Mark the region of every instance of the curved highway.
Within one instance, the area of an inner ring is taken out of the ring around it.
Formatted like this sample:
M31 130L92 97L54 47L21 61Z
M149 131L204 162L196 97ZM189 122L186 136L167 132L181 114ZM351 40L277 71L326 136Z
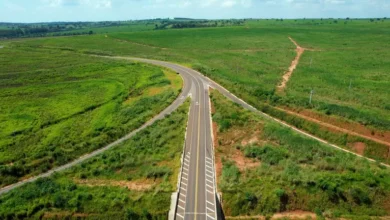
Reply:
M360 156L311 135L257 110L253 107L237 97L221 86L198 72L189 68L180 65L167 62L140 58L120 57L107 57L105 58L128 60L142 62L165 67L174 70L182 76L184 84L181 94L172 104L159 114L139 128L122 138L98 150L83 156L76 160L68 164L56 168L43 174L37 176L0 189L0 195L5 193L28 182L32 182L39 178L49 176L56 172L69 168L103 152L124 141L132 137L139 131L154 123L155 121L163 118L179 107L185 100L186 96L192 96L191 103L181 170L174 213L174 215L169 218L180 219L220 219L219 210L215 177L213 144L212 146L210 107L208 88L212 87L234 102L249 110L267 117L304 135L317 140L337 149ZM365 158L371 161L375 161L369 158ZM389 165L381 163L388 167Z

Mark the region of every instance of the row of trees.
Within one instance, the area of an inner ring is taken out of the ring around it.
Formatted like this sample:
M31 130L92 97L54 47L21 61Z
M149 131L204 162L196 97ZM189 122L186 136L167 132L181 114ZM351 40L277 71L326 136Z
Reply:
M162 20L160 24L161 25L155 24L155 29L164 29L171 28L175 29L188 28L197 28L214 27L233 26L237 26L245 24L245 20L179 20L181 21L173 20Z

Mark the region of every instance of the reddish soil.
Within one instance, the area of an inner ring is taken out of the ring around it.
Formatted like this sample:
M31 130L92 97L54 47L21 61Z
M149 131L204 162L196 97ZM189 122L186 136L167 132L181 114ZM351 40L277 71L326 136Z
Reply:
M257 167L261 164L259 161L249 158L245 157L242 151L238 146L244 146L252 144L256 144L260 142L259 137L261 134L262 128L262 124L257 123L246 127L250 128L252 129L248 131L243 128L239 127L233 127L223 133L215 132L214 137L216 137L214 143L216 147L216 156L215 154L216 162L216 167L217 177L220 177L222 170L222 158L224 158L235 162L240 171ZM213 122L213 127L214 131L218 131L217 123Z
M126 181L108 180L100 179L74 179L75 183L83 185L92 186L90 187L97 186L117 186L125 188L136 191L146 191L152 188L156 183L151 180L146 180Z
M281 219L285 218L292 219L308 219L308 218L312 219L316 219L316 215L315 213L303 211L297 210L298 211L294 211L279 213L275 214L272 218L273 219Z
M357 142L353 144L352 147L353 151L357 153L357 154L364 155L364 152L366 147L365 143L361 142Z
M286 86L286 85L293 73L299 63L299 61L302 55L306 49L300 46L290 37L289 36L290 41L291 41L295 44L296 48L297 55L296 56L292 62L288 70L283 76L281 84L277 86L279 91L283 91Z
M349 122L344 121L339 118L329 116L329 117L324 116L309 110L304 110L297 112L285 108L281 108L275 107L278 109L284 111L289 114L294 115L309 121L314 122L330 129L340 132L340 131L351 135L361 137L390 147L390 131L374 132L366 127L357 123Z
M303 219L317 219L315 213L304 211L297 210L295 211L286 212L278 213L274 214L271 219L289 219L291 220L296 219L294 220ZM267 218L264 216L259 216L236 216L235 217L231 216L227 216L224 218L229 219L255 219L264 220Z

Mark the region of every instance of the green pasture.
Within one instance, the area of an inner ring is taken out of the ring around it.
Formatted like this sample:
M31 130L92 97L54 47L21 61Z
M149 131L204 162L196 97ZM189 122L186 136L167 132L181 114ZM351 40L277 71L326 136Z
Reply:
M15 182L27 176L37 174L68 162L84 154L97 149L115 140L140 126L171 103L177 96L181 87L181 78L175 73L144 64L125 61L117 61L85 55L67 50L55 50L48 48L37 48L8 46L0 50L0 152L0 171L1 175L0 182L2 186Z

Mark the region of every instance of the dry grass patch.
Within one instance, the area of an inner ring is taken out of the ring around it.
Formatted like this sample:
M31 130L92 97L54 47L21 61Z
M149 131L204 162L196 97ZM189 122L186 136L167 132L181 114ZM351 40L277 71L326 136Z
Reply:
M150 179L135 180L133 181L115 180L95 179L74 179L75 184L90 186L90 187L99 186L116 186L129 189L129 190L140 191L147 191L151 189L156 185L159 183Z

